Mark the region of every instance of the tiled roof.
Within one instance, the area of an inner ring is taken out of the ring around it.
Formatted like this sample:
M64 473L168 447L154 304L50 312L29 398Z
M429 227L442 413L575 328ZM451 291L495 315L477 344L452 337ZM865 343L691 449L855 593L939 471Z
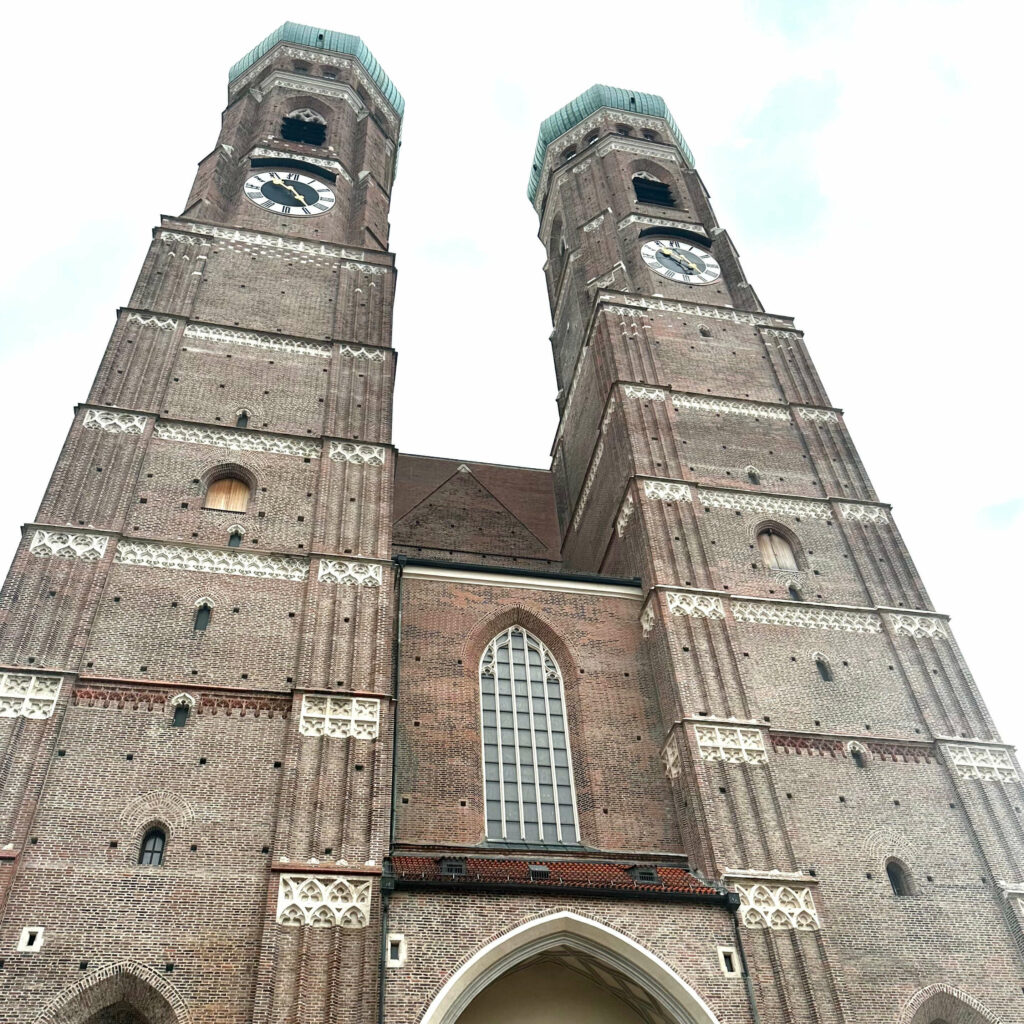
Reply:
M469 888L513 886L528 886L540 889L573 889L599 891L632 891L646 895L666 894L705 897L724 896L725 890L705 882L689 871L677 866L655 865L659 881L654 884L637 881L629 870L634 865L630 862L607 862L471 857L408 856L397 855L391 859L391 866L396 882L438 884ZM460 860L466 867L463 875L442 874L442 860ZM531 877L531 865L547 867L547 878Z

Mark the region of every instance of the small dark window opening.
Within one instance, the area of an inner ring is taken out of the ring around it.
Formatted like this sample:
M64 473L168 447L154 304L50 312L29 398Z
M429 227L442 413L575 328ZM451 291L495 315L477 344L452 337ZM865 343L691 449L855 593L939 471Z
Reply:
M174 707L172 722L172 726L177 727L184 727L188 720L190 712L190 706L186 703L181 703Z
M724 951L722 955L724 969L726 974L732 974L737 973L736 971L733 952Z
M677 206L669 185L664 183L650 180L645 178L635 177L633 181L637 202L668 207Z
M547 881L550 876L550 870L547 865L539 864L529 864L528 866L531 881L535 880L540 881Z
M897 861L889 861L885 867L886 873L890 882L894 895L900 897L912 895L912 889L907 871Z
M831 669L827 662L821 658L816 658L815 662L818 673L820 677L823 681L829 682L833 681L833 674Z
M389 942L389 959L394 962L397 962L401 960L401 939L391 939Z
M761 480L759 473L754 469L752 468L747 470L747 476L749 481L754 484L760 484Z
M864 768L866 765L866 760L863 751L854 748L850 753L853 761L857 768Z
M247 412L243 410L238 413L236 423L236 427L240 428L244 428L248 427L249 421L249 416Z
M229 534L228 543L228 547L238 547L241 545L242 535L239 531L235 531Z
M291 117L285 117L282 122L280 133L281 138L288 141L314 146L321 146L325 143L326 135L326 125L313 121L307 121Z
M452 858L445 858L441 860L441 874L448 877L463 877L466 873L466 866L463 860Z
M166 839L164 831L159 828L151 828L145 835L140 849L139 864L143 865L160 866L163 861Z
M799 588L796 584L791 584L786 588L790 599L794 601L802 601L803 597Z
M212 610L210 606L204 603L197 608L195 617L194 626L194 631L205 631L211 622Z
M633 877L634 881L645 884L660 884L660 880L656 868L652 866L641 866L637 865L629 869L629 874Z

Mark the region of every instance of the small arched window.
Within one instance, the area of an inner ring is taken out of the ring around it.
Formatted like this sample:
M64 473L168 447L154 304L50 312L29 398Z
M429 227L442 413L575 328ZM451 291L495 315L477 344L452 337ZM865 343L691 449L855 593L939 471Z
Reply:
M637 202L666 207L674 207L676 203L669 185L646 175L635 175L632 180Z
M486 811L486 839L510 842L574 843L578 842L574 788L561 673L553 657L543 643L518 625L501 632L487 645L480 662L480 675Z
M832 682L834 679L833 673L828 662L821 654L815 656L815 664L818 674L822 681L828 682Z
M885 869L894 895L901 897L912 895L913 890L909 872L899 861L893 859L886 862Z
M758 485L761 483L761 477L759 472L754 466L747 466L746 471L748 481L753 484Z
M285 140L313 146L322 146L326 139L326 129L327 123L323 116L307 107L292 111L283 118L280 133L281 138Z
M249 423L249 415L248 411L243 409L238 412L236 420L236 427L241 428L247 428Z
M146 833L140 847L138 863L142 865L159 866L163 863L166 841L166 835L162 828L152 827Z
M194 631L205 631L208 627L210 623L212 615L212 609L210 605L204 602L197 607L194 622Z
M864 752L858 748L851 748L850 752L850 756L857 768L863 769L866 765L866 758Z
M242 538L242 532L236 529L230 532L228 539L228 547L237 547L241 546Z
M250 494L250 489L247 483L238 477L226 476L213 481L208 487L204 503L205 508L243 513L247 510Z
M766 568L781 570L796 571L798 567L792 545L786 538L770 529L765 529L758 534L757 540L762 560Z
M795 601L803 601L803 595L799 587L794 583L790 583L788 586L787 591L789 599Z

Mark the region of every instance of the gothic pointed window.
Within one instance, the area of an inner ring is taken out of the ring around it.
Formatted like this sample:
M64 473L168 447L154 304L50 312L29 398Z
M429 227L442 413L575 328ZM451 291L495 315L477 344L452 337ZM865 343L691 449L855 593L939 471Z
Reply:
M831 667L826 659L821 655L815 655L815 665L818 673L821 680L827 682L832 682L834 678Z
M897 860L889 860L884 866L894 895L902 897L912 895L913 891L909 873L905 867Z
M187 724L191 709L189 704L185 703L180 703L175 706L173 711L172 722L172 727L183 727Z
M247 483L238 477L226 476L213 481L208 487L204 503L204 508L227 511L243 512L247 510L250 493L250 489Z
M649 175L643 174L636 174L632 180L637 202L667 207L673 207L677 204L668 184L661 182Z
M308 108L302 108L292 111L284 117L280 131L281 138L285 140L315 146L322 146L326 138L326 120L318 113Z
M562 843L578 843L574 788L561 673L553 657L543 643L519 625L500 632L487 646L480 661L480 675L486 807L486 838L492 841Z
M212 609L210 605L204 602L197 607L194 622L194 630L198 632L206 630L210 623L212 615Z
M152 827L146 833L140 847L138 863L142 865L160 866L163 862L166 840L166 833L160 827Z
M228 547L237 547L241 546L242 538L242 532L236 529L230 532L228 539Z
M249 423L249 415L247 411L243 409L238 412L236 422L236 427L241 428L247 428Z
M762 560L766 568L780 570L796 571L798 567L792 545L784 536L768 528L758 533L757 540Z

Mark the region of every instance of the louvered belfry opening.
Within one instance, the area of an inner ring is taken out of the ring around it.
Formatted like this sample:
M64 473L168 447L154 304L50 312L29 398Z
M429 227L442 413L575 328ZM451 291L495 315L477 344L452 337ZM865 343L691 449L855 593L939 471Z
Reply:
M637 202L668 207L674 207L676 203L668 184L636 176L633 181Z
M282 122L280 136L284 140L318 147L324 145L326 138L326 128L325 124L312 121L308 121L293 117L285 117Z

